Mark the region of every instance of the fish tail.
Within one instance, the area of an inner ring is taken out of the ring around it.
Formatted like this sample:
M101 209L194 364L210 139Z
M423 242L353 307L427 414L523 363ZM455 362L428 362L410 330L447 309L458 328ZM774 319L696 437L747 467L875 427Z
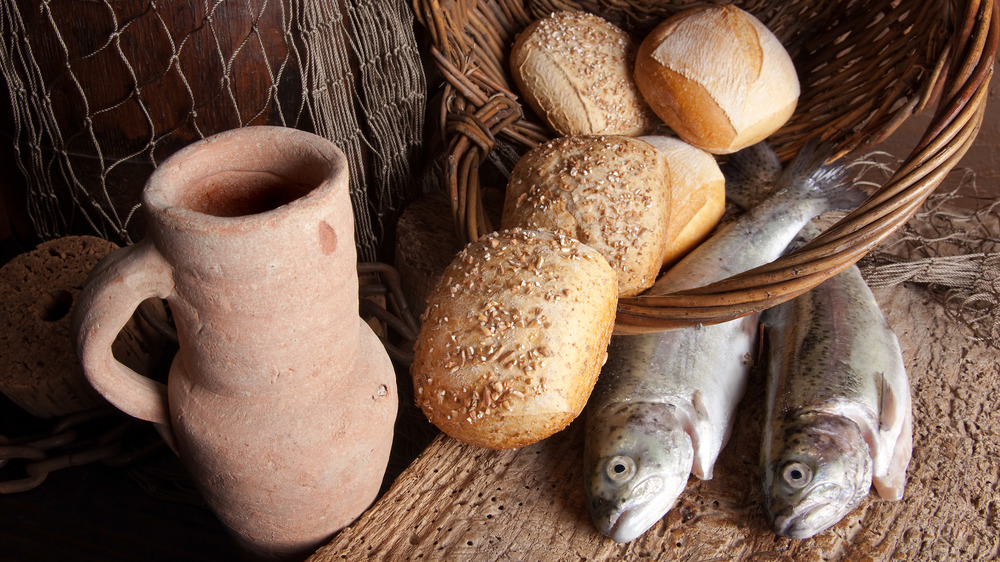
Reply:
M722 169L726 183L726 194L728 199L745 210L749 210L772 195L783 190L798 190L811 197L817 196L826 199L826 210L842 210L854 208L863 201L866 195L859 190L849 188L847 166L839 162L828 162L834 151L834 144L811 139L804 144L789 164L783 168L777 155L765 140L732 154Z
M861 204L868 197L864 191L855 187L850 181L846 164L840 161L828 162L834 150L832 143L821 143L813 139L805 143L777 180L775 190L788 189L800 191L808 196L821 198L824 203L823 211L850 210Z
M867 193L849 181L847 165L838 161L830 163L826 162L832 152L832 145L825 143L821 144L814 141L808 141L802 148L796 157L783 172L776 185L776 189L799 189L807 196L822 198L823 205L822 212L854 209L868 197ZM787 248L786 252L794 250L809 242L821 234L822 230L817 223L818 217L814 217L812 221L806 223Z

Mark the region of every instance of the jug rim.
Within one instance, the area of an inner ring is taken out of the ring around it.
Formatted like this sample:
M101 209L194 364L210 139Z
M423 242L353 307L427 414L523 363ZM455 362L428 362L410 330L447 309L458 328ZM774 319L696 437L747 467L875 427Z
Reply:
M311 207L323 207L340 192L348 199L348 167L346 155L331 141L307 131L287 127L259 125L227 130L196 141L173 154L161 163L148 179L142 195L143 203L152 221L188 230L224 228L251 229L284 215L306 211ZM269 186L270 194L250 193L260 185Z

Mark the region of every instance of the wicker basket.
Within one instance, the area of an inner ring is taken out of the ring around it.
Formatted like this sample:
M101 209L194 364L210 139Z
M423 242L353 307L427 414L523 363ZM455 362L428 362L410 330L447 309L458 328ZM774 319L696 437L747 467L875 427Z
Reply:
M932 104L935 112L923 137L895 173L865 204L831 227L810 244L771 263L703 287L663 296L620 299L616 327L622 331L671 329L678 326L725 321L756 312L802 293L852 264L907 221L970 147L982 121L998 38L998 0L946 0L754 1L738 3L766 24L789 50L800 76L803 91L793 118L768 140L786 159L813 136L835 143L838 156L872 147L893 132L906 118ZM492 230L482 205L483 163L501 137L526 150L554 136L541 120L521 104L508 72L507 55L514 36L535 18L555 10L578 9L596 12L639 37L668 15L702 2L683 1L565 0L414 0L417 16L429 34L431 56L446 80L441 112L447 143L447 176L456 228L466 242Z

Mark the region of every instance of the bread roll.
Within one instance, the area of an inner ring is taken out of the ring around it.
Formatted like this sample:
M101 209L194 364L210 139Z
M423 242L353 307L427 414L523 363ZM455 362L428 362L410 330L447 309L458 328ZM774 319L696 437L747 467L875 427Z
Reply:
M794 112L801 89L790 56L775 36L755 17L732 5L715 5L690 9L670 17L650 32L640 45L635 66L635 80L643 96L659 117L685 141L714 154L731 153L762 140L782 126Z
M637 135L651 132L659 122L639 93L632 76L636 47L632 39L617 27L595 15L583 12L557 12L532 23L516 37L510 56L510 67L513 80L530 107L561 135L580 134L610 134Z
M620 297L636 295L654 283L662 264L670 209L670 196L667 190L668 173L666 158L649 144L635 138L619 136L581 136L560 137L528 152L516 163L508 182L501 224L503 228L518 227L551 231L575 238L599 251L617 272Z
M515 448L534 443L564 428L581 413L606 358L617 304L615 273L599 253L573 239L545 232L516 229L486 235L459 252L429 297L411 368L416 402L430 421L450 436L473 445L495 449Z
M663 266L669 266L681 258L707 237L720 221L725 211L725 179L715 159L712 155L677 138L662 136L644 136L639 138L650 143L666 157L670 172L670 186L671 204L663 262Z

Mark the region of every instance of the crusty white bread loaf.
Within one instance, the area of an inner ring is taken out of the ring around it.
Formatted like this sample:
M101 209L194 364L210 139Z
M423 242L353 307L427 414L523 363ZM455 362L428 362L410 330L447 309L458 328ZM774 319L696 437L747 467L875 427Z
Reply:
M416 402L430 421L448 435L472 445L496 449L514 448L537 442L566 427L583 410L606 358L617 305L617 286L614 272L601 254L571 238L547 232L515 229L491 233L468 245L454 259L429 297L411 368Z
M664 136L644 136L639 138L650 143L666 157L670 172L669 191L671 198L670 212L663 261L665 267L673 264L706 238L718 224L724 214L726 197L724 177L715 158L710 154L677 138Z
M509 179L501 222L502 228L518 227L551 231L575 238L600 252L617 272L620 296L636 295L654 283L662 264L670 209L670 196L667 189L669 173L665 157L648 143L631 137L578 135L557 138L526 153L516 164Z
M764 139L783 125L794 112L800 92L800 85L791 59L777 38L755 17L733 5L711 5L683 11L665 20L644 38L637 53L634 76L642 95L658 116L684 140L707 151L717 154L731 153Z
M636 49L635 43L625 32L598 16L584 12L554 12L533 22L516 37L510 53L511 76L528 105L560 135L581 134L609 134L638 135L650 132L660 123L638 91L632 76Z

